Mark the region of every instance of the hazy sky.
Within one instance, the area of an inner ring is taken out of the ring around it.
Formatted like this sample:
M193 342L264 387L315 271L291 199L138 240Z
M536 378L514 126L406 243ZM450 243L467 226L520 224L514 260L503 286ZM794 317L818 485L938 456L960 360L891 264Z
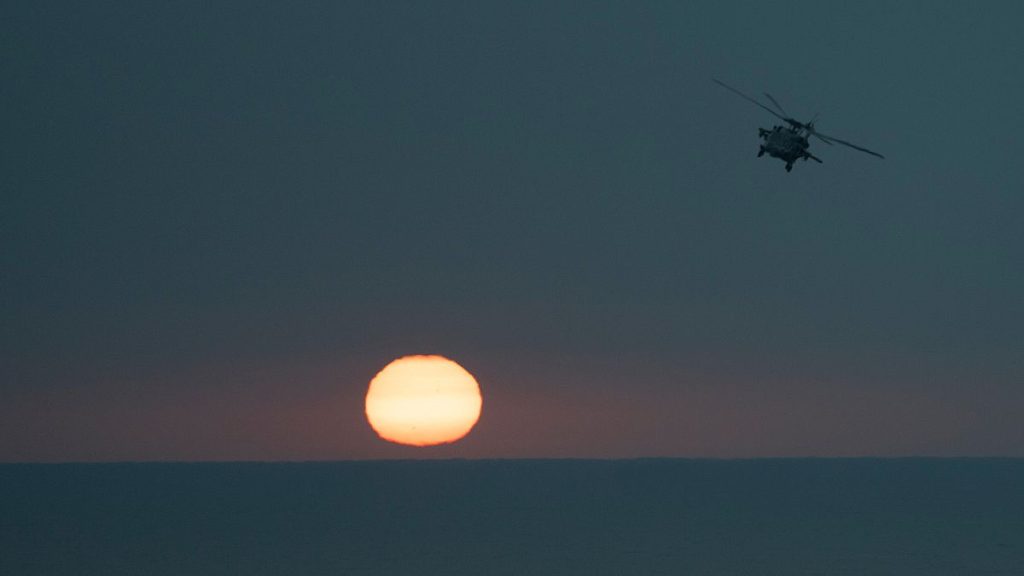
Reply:
M889 455L1024 455L1024 146L1024 46L1018 2L806 3L573 2L157 3L20 3L0 21L0 140L0 461L378 458ZM362 415L366 384L391 358L414 353L443 353L476 374L484 393L483 419L462 443L430 450L402 448L378 441ZM772 126L773 117L710 82L714 76L752 94L770 91L794 117L817 119L820 130L886 154L886 160L818 142L811 149L825 164L799 163L789 175L778 160L757 157L757 126Z

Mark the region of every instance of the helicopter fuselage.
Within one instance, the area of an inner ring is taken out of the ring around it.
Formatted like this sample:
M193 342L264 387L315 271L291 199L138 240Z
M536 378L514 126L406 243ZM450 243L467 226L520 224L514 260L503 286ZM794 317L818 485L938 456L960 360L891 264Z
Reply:
M765 141L760 147L758 157L766 153L772 157L778 158L786 162L787 171L791 170L793 162L797 160L810 158L820 162L820 160L808 152L809 144L808 138L799 130L775 125L770 131L759 127L759 136Z

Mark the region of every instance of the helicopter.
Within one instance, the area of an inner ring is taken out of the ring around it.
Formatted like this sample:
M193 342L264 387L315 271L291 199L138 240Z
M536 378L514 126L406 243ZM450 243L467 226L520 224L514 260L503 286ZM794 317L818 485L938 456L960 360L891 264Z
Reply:
M815 129L814 124L817 117L806 123L796 120L789 116L777 101L769 93L763 93L776 108L777 112L759 101L716 79L712 78L714 82L760 107L784 121L788 125L776 125L770 130L759 127L759 136L764 142L760 146L757 156L761 157L766 153L772 157L778 158L786 162L785 168L787 172L791 171L795 161L810 159L822 164L822 160L809 152L809 137L814 137L829 145L838 143L882 159L883 155L840 139L825 135Z

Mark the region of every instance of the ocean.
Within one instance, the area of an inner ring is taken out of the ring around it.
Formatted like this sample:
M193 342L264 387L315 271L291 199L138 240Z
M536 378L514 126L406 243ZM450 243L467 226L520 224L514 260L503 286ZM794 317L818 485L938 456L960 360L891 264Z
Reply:
M788 459L732 460L643 459L639 460L454 460L263 463L0 464L0 575L408 575L412 576L509 575L805 575L1024 576L1024 459Z

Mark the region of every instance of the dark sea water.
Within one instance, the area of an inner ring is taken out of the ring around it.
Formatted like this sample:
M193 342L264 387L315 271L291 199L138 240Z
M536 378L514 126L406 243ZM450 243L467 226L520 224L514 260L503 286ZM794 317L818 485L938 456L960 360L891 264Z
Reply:
M0 574L279 575L864 575L1024 575L1024 460L975 459L815 460L436 461L269 464L134 464L0 465Z

